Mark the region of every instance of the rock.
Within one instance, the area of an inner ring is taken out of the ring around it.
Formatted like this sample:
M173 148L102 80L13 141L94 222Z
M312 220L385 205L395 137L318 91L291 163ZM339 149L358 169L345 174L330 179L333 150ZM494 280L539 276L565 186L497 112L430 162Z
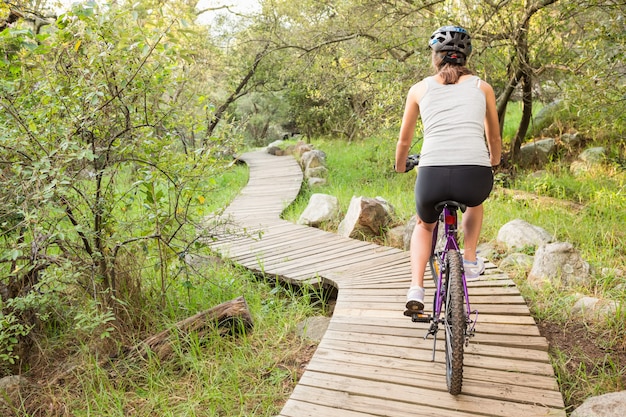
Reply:
M312 167L306 168L304 175L306 179L311 178L326 178L328 175L328 170L326 167L322 166L318 166L316 167Z
M320 342L324 335L327 329L330 322L330 318L324 316L308 317L304 322L299 323L297 326L298 335L303 338L306 338L318 342Z
M564 144L570 146L568 147L573 147L578 145L582 142L583 138L582 135L577 132L575 133L566 133L562 135L561 134L560 141Z
M404 229L404 233L403 238L404 245L403 249L406 251L410 251L410 243L412 234L417 222L417 217L418 216L414 215L407 224Z
M387 203L376 199L361 197L353 197L345 217L339 225L337 234L344 237L359 238L364 235L369 236L381 236L384 228L390 223L391 219L387 209Z
M597 320L599 321L603 321L610 317L615 315L620 305L616 301L610 300L604 300L593 297L584 296L577 301L572 308L572 314L582 314L586 320L591 321Z
M274 146L268 146L266 150L267 153L271 155L280 156L284 156L284 152L281 148Z
M5 409L9 407L13 410L15 410L11 404L19 403L20 398L23 394L32 390L34 386L27 378L19 375L13 375L0 378L0 412L6 411Z
M579 407L573 411L570 417L621 417L626 416L626 390L623 391L611 393L589 398Z
M301 158L304 153L314 150L313 146L302 141L298 141L294 147L293 151L293 155L299 158Z
M557 99L541 108L534 118L533 128L536 133L538 133L542 130L548 128L558 116L560 111L564 108L563 102L561 99Z
M326 155L323 151L317 150L311 150L302 154L301 160L300 162L302 167L305 171L309 169L318 167L322 166L326 167Z
M24 386L29 386L29 381L25 377L17 375L10 375L12 376L7 376L0 379L0 392L12 393Z
M578 158L582 161L589 164L596 164L600 163L605 159L606 155L606 151L604 147L592 147L594 148L589 148L585 150L580 154Z
M554 241L553 237L545 230L537 226L532 225L525 221L520 219L516 219L507 223L500 228L497 237L497 241L505 244L508 249L520 249L529 246L536 247Z
M380 196L376 196L375 199L376 200L381 203L389 215L393 215L395 213L395 209L387 200Z
M325 194L315 193L317 194L312 194L308 204L298 220L297 223L302 225L306 225L314 227L318 227L322 222L334 220L339 216L339 203L337 198L333 196Z
M400 249L404 249L404 234L406 226L402 225L398 226L392 228L387 231L386 236L386 243L388 246Z
M512 253L508 255L499 263L499 267L503 269L522 269L527 271L531 270L534 261L534 257L526 254L517 252L518 253Z
M325 178L311 177L313 178L308 178L307 180L309 187L313 188L315 187L322 186L327 184L327 180Z
M477 255L482 258L485 259L493 259L498 255L498 251L495 244L490 242L485 242L487 243L482 243L478 245L477 250Z
M549 161L556 148L556 140L553 138L547 138L527 144L520 148L519 163L524 166L528 166L534 164L543 164Z
M575 176L579 176L583 174L588 171L589 171L590 165L582 161L578 160L571 162L569 170Z
M282 140L277 140L267 145L267 148L278 148L282 149L284 145L284 141Z
M594 148L589 148L584 151L579 155L577 160L573 161L570 166L570 172L575 175L579 175L583 174L591 169L594 165L598 165L604 161L606 157L606 149L603 147L592 147Z
M551 282L557 286L561 283L567 286L582 285L588 285L590 282L590 265L582 259L571 243L565 242L557 242L541 245L536 251L533 265L528 277L529 283L539 286L548 281Z
M592 297L584 296L577 301L572 308L572 313L575 314L581 313L584 314L585 312L594 310L596 305L600 301L598 298Z

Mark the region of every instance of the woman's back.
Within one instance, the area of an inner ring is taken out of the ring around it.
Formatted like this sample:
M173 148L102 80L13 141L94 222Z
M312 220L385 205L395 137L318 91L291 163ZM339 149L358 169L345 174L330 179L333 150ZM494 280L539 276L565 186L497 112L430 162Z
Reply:
M427 86L427 90L419 101L420 112L424 127L424 141L421 152L420 166L476 165L483 166L491 166L488 151L484 137L485 130L484 125L486 110L486 102L485 95L480 88L480 78L475 76L464 77L456 84L440 84L434 77L429 77L424 80Z

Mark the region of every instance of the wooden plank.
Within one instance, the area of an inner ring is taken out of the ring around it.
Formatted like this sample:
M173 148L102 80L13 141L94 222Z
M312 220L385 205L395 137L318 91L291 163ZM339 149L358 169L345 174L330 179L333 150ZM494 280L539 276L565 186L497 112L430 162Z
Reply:
M327 375L345 376L350 378L369 379L377 382L382 381L399 385L410 385L422 388L426 385L430 388L442 391L447 391L445 376L445 364L438 367L439 372L433 375L425 374L423 370L409 367L403 369L384 367L374 364L360 364L351 362L345 366L337 366L333 357L331 360L317 360L308 365L307 370ZM532 386L528 384L522 384L516 385L515 389L506 389L510 382L502 380L498 382L482 380L481 375L469 366L464 374L464 381L462 393L476 397L498 399L524 404L534 404L539 403L552 408L558 407L562 400L560 392L556 390L549 390Z
M290 258L308 258L318 256L327 257L328 260L343 257L352 257L364 255L368 256L372 249L370 245L346 245L345 242L326 236L324 239L311 239L297 243L295 241L288 253ZM286 256L283 250L282 253L268 253L266 252L260 253L261 261L265 264L271 264L277 260L281 255Z
M433 407L452 411L461 410L477 415L497 417L559 416L565 416L565 412L539 404L524 404L487 398L476 398L472 396L462 394L453 396L446 392L430 388L429 384L427 388L381 381L373 386L368 380L317 373L311 371L304 374L300 382L301 385L319 388L330 391L340 388L340 392L378 398L401 401L406 401L413 398L423 404L428 404ZM342 404L342 409L350 410L351 403L347 401Z
M369 344L382 345L394 347L421 348L432 350L433 343L432 339L425 340L421 337L396 335L373 333L341 332L329 329L325 334L324 338L340 341L356 342L356 343L365 341ZM495 358L514 358L520 360L537 362L550 363L550 360L545 350L537 350L519 347L494 346L486 344L472 343L465 347L465 353L485 356L489 356ZM443 351L444 345L443 341L445 336L443 330L439 332L439 343L437 343L437 349Z
M355 320L351 317L344 316L334 313L329 327L337 325L356 326L363 324L371 326L386 328L391 329L392 332L398 329L406 329L410 331L415 331L427 327L416 323L411 322L410 318L403 316L392 319L377 317L368 318L367 321L359 320ZM479 321L477 328L477 332L488 334L502 335L504 338L510 335L531 336L541 336L535 323L523 325L509 324L497 324L486 323Z
M428 340L428 345L422 343L417 339L414 347L402 347L365 343L362 341L356 341L336 340L324 337L318 346L328 349L333 349L341 351L368 354L375 356L389 356L409 359L417 361L432 361L432 340ZM467 355L463 362L466 366L510 372L518 372L536 375L553 376L554 372L550 364L544 361L540 362L536 362L528 361L517 358L496 358L478 355ZM436 349L435 360L440 363L444 363L444 354L442 350Z
M538 350L547 351L549 346L545 338L537 336L531 336L516 334L500 334L482 333L479 325L475 334L469 343L474 343L498 346L521 347L525 347ZM349 332L369 334L394 335L409 337L424 337L427 332L417 330L414 326L401 328L388 326L377 326L369 324L337 323L333 319L327 329L339 332Z
M325 417L346 417L355 415L362 416L411 417L421 416L436 417L474 417L476 414L453 410L439 409L435 407L414 402L409 402L398 400L391 400L384 398L374 397L339 391L330 391L326 389L309 386L297 386L282 412L280 416L300 417L304 416ZM324 407L320 409L320 404Z
M425 380L430 381L434 378L445 380L445 366L444 362L415 361L404 358L389 356L385 357L358 353L324 349L320 346L316 351L309 369L317 369L319 360L325 363L335 363L337 369L348 369L354 364L358 364L402 371L410 371L418 374L417 380ZM499 384L510 384L515 390L517 386L529 386L538 389L558 391L558 385L552 376L536 375L520 372L509 372L498 369L489 369L464 366L464 379L471 380L491 382Z

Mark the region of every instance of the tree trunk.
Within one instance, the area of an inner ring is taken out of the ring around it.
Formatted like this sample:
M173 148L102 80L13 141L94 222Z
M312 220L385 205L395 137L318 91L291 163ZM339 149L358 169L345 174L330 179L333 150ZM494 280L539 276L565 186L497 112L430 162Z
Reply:
M510 76L510 79L503 93L499 96L498 101L498 105L497 109L501 133L504 126L506 111L508 103L519 82L522 77L522 72L519 68L514 74Z
M166 359L173 351L171 344L171 336L177 333L183 335L193 332L197 332L200 336L205 335L218 328L224 333L243 333L253 327L253 321L246 302L243 295L233 300L221 304L208 310L206 310L179 322L171 329L165 330L146 339L134 347L127 358L130 359L145 358L149 352L153 352L161 360Z
M241 93L247 86L250 81L255 74L258 67L262 60L267 54L269 45L265 45L263 51L258 53L257 54L253 63L245 75L240 81L236 88L218 108L208 121L207 127L206 138L210 137L220 121L221 121L227 109L240 97L245 93Z
M510 155L511 162L515 163L518 157L522 142L527 131L532 113L532 69L529 62L528 39L528 30L530 18L528 18L520 28L516 37L517 61L516 59L517 67L516 75L520 73L522 83L523 93L522 97L523 101L523 113L515 136L511 144Z
M532 106L533 102L532 87L532 76L529 74L524 74L522 79L523 97L523 111L520 123L511 147L511 157L512 161L516 161L520 151L522 143L528 130L532 116Z

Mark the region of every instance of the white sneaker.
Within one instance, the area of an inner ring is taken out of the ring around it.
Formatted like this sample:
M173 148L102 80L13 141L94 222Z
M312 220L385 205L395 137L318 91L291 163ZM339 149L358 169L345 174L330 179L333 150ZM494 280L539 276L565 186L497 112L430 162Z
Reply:
M423 311L424 307L424 301L425 289L421 287L415 286L409 289L407 293L407 300L406 307L407 311L412 312L419 312Z
M478 280L480 276L485 272L485 266L483 260L477 257L477 260L473 262L471 261L463 260L463 264L465 275L466 281L471 281Z

